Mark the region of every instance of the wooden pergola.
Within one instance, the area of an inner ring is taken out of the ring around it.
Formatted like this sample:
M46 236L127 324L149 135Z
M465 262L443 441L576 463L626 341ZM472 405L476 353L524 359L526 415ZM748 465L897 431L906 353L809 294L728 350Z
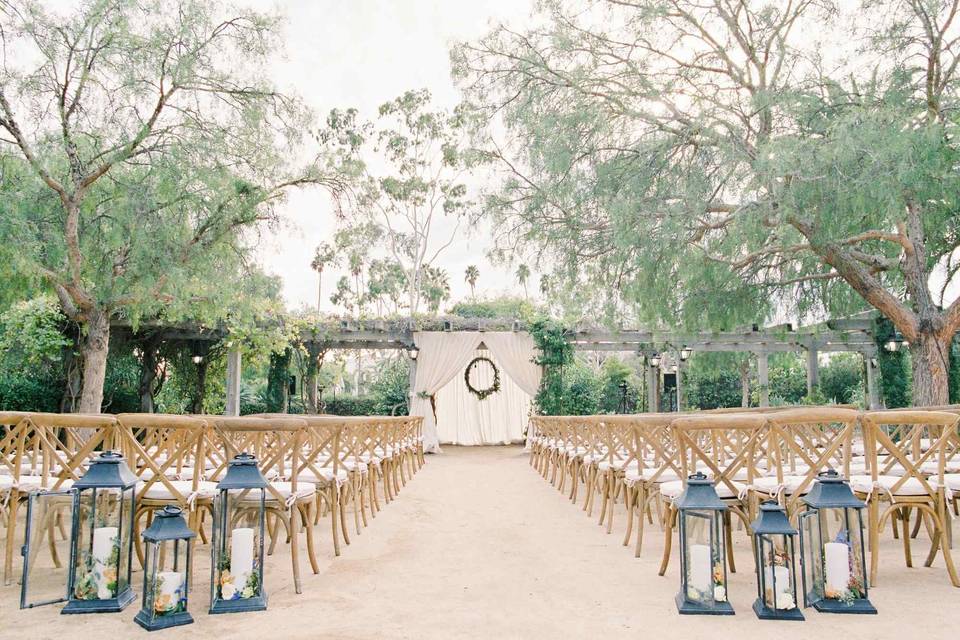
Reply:
M653 366L650 357L667 355L677 366L676 384L678 406L682 406L681 370L685 363L680 351L707 352L747 352L756 356L760 406L769 406L768 354L783 352L806 352L808 394L818 385L818 355L827 352L854 352L863 356L869 408L880 408L877 381L877 347L874 334L875 313L867 313L855 317L832 320L816 325L795 328L788 324L762 328L755 326L729 331L703 332L662 331L621 329L614 331L588 327L577 327L569 332L569 341L577 351L643 354L649 406L653 410L660 407L660 366ZM299 340L309 349L408 350L414 346L414 332L422 331L528 331L525 324L515 319L485 319L441 318L427 321L395 320L349 320L329 321L302 332ZM162 339L199 342L229 340L229 333L221 328L206 328L188 324L147 327L160 334ZM238 346L228 350L225 414L239 415L242 357ZM411 359L411 383L415 377L416 360ZM124 325L115 328L129 330Z

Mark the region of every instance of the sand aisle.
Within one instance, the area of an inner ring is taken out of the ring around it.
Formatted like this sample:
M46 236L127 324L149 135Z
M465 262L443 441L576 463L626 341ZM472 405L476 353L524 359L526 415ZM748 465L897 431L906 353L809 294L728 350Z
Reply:
M676 556L666 577L655 575L663 543L657 527L649 527L641 560L622 546L623 511L611 536L533 471L520 447L446 448L443 455L433 456L393 502L334 561L325 520L321 523L318 551L321 572L314 576L304 560L304 594L294 595L286 550L271 558L266 582L270 595L270 609L265 613L207 616L206 548L200 549L198 583L191 604L197 623L154 635L159 638L344 638L476 638L503 640L514 638L691 638L795 638L948 638L950 613L960 602L960 590L952 589L939 559L934 569L905 569L898 544L885 538L882 583L872 594L880 616L828 616L808 610L806 623L758 622L749 608L755 594L748 544L742 531L735 535L739 572L731 578L730 594L738 615L726 618L678 617L672 598L677 589ZM59 605L24 611L16 610L17 587L0 589L0 638L133 638L147 635L132 622L135 607L116 615L60 616ZM921 566L926 550L925 538L915 545L915 565Z

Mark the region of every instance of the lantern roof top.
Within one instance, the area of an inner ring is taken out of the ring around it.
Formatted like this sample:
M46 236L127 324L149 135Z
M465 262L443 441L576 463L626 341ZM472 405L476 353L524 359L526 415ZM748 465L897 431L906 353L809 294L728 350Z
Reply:
M835 470L829 470L819 474L815 483L803 500L809 506L813 508L856 508L861 509L865 507L865 503L857 498L853 493L848 483Z
M217 490L264 489L268 487L268 483L258 468L256 456L244 452L235 456L230 462L226 473L217 486Z
M773 501L765 501L760 506L760 513L756 520L751 524L751 528L754 534L761 535L796 535L798 532L790 523L788 518L782 506Z
M719 497L714 486L714 482L700 471L688 477L685 490L678 498L676 504L678 509L726 510L727 506Z
M131 471L120 453L112 451L104 451L95 459L91 462L87 472L72 486L77 489L100 488L114 488L127 489L137 485L138 479Z
M144 540L150 542L159 542L168 540L189 539L196 537L196 533L188 527L182 515L182 509L174 505L167 505L161 510L155 512L152 524L141 534Z

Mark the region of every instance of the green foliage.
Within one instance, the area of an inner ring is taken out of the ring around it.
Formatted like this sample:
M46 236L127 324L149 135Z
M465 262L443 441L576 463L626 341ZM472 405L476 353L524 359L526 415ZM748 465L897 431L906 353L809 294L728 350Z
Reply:
M864 374L862 357L858 354L843 353L833 356L827 364L820 369L819 380L819 389L828 402L842 404L852 403L856 397L863 397Z
M785 353L770 357L769 374L771 404L799 404L806 395L807 389L805 360L797 354Z
M540 312L535 305L525 298L514 296L505 295L479 300L474 299L457 302L450 310L450 314L466 318L517 319L526 322L532 322Z
M881 398L886 408L897 408L911 406L911 391L912 369L908 350L904 349L889 353L882 345L896 334L893 325L887 319L879 318L875 325L875 338L878 348L878 355L880 374L879 382Z
M39 366L48 366L61 360L63 349L73 344L62 332L66 321L57 302L50 296L43 296L16 303L0 316L0 361L6 369L34 369Z
M693 366L687 366L685 370L684 389L685 401L688 407L704 410L727 407L736 407L741 406L742 394L739 372L731 369L721 370L699 370Z
M264 395L264 411L274 413L283 411L284 399L287 395L290 376L290 365L292 357L292 352L289 348L280 352L271 354L267 378L267 384Z
M377 375L369 387L369 395L374 400L375 406L374 413L378 415L407 415L408 411L409 375L409 363L403 358L392 358L377 368Z
M328 398L324 400L325 406L325 412L332 415L351 416L377 415L378 401L372 397L363 397L341 396L336 398Z

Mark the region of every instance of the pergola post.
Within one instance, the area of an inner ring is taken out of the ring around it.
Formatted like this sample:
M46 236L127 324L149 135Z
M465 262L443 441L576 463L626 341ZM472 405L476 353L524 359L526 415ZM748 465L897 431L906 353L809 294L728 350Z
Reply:
M677 401L677 411L682 412L683 410L684 400L682 378L684 363L680 356L679 350L677 353L676 387Z
M810 344L807 349L807 394L808 396L812 395L819 382L818 377L818 351L816 347Z
M234 347L229 350L227 356L226 404L224 410L224 415L231 416L240 416L240 395L241 373L241 353L238 347Z
M654 413L659 411L659 369L648 364L646 365L647 373L648 411Z
M757 353L757 366L759 389L759 407L769 407L769 381L768 352L762 351Z
M409 389L408 394L408 414L412 415L413 404L416 392L417 360L408 355L407 358L409 363L408 380L408 385Z
M867 397L868 409L872 410L881 409L877 383L877 367L875 366L874 359L870 354L864 353L863 355L865 362L866 375Z

